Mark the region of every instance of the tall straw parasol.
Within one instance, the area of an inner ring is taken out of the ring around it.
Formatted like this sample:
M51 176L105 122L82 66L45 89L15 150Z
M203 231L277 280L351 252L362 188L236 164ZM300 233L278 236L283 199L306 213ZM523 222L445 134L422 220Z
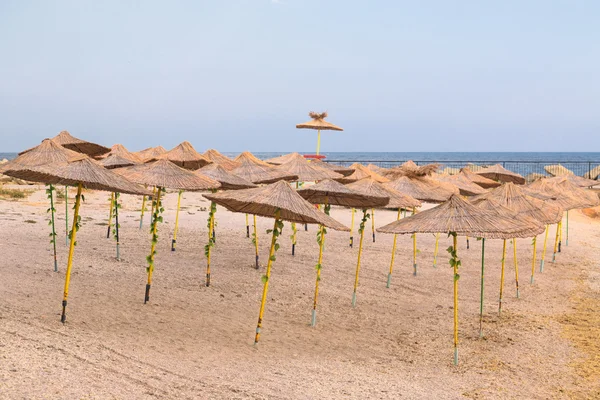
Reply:
M191 143L184 141L169 151L157 157L156 159L168 160L181 167L190 170L196 170L211 163L211 161L195 150ZM178 196L175 224L173 233L172 246L171 250L175 252L178 229L179 214L181 199L184 190L180 190Z
M4 172L13 169L21 169L25 167L34 167L48 165L54 165L58 163L81 160L88 157L85 155L65 148L50 139L45 139L41 144L18 156L12 160L0 167L0 174L4 174ZM54 271L57 272L58 268L56 248L55 210L54 203L54 185L49 184L46 192L50 201L50 207L48 210L51 215L50 224L52 230L50 234L54 258ZM67 221L66 232L67 242L68 244L68 223Z
M559 163L557 164L544 166L544 170L553 176L555 176L574 175L573 171L570 170Z
M500 204L516 213L520 216L530 217L546 226L546 231L541 262L539 271L543 272L548 234L548 225L558 223L562 218L562 209L556 205L550 204L526 194L526 192L523 188L512 183L508 182L502 186L492 190L483 195L475 196L472 201L476 204L480 201L485 200L490 200ZM518 264L516 258L516 249L515 252L515 269L517 293L517 298L519 293L518 288ZM532 267L532 273L531 282L533 282L533 277L534 271ZM513 246L516 246L516 240L513 240ZM501 310L501 302L500 300L499 313ZM534 246L538 240L534 239ZM534 258L532 265L536 262Z
M135 153L134 154L138 156L143 162L147 162L153 160L162 155L166 153L167 151L165 148L159 145L160 146L146 148L146 149L139 151Z
M514 172L508 170L499 164L495 164L495 165L482 169L474 173L482 176L496 181L505 182L510 182L518 184L524 184L525 180L522 176Z
M101 159L99 161L105 168L110 169L121 168L142 163L144 161L137 155L130 152L121 144L116 144L111 147L111 151ZM120 259L119 248L119 233L118 212L119 206L118 201L119 193L111 193L110 206L107 233L107 238L110 237L113 215L114 215L116 219L114 233L116 241L117 259ZM143 196L140 223L140 228L142 227L143 215L145 208L146 196Z
M359 163L354 163L349 167L355 171L347 176L337 179L340 182L345 184L357 181L366 178L371 178L376 181L380 183L389 182L390 180L374 171L371 170Z
M318 210L305 200L285 182L280 181L273 184L262 187L229 192L225 192L203 195L208 199L226 208L230 211L257 215L275 219L272 231L272 237L266 273L263 277L264 286L255 337L255 345L259 341L268 289L272 265L276 258L275 253L278 249L277 238L282 235L283 221L316 224L338 230L349 230L345 226Z
M460 276L458 272L461 262L457 253L457 236L474 236L488 239L526 236L536 232L528 228L524 230L524 226L518 223L511 218L502 216L496 213L481 209L454 195L445 203L407 218L396 221L378 229L378 232L398 234L433 233L446 233L453 238L453 246L447 250L451 255L450 264L453 268L454 272L453 284L454 288L454 363L458 365L458 283Z
M233 160L241 165L230 172L253 183L258 184L274 183L280 180L297 181L297 176L288 174L280 170L276 170L273 165L260 160L251 153L246 151L240 154ZM256 269L259 268L258 241L258 235L256 223L256 216L253 216L254 224L253 242L255 246ZM247 238L250 234L248 219L248 215L246 215L246 228Z
M343 128L337 126L331 123L323 120L328 117L328 113L326 112L319 113L311 111L308 115L312 118L310 121L296 125L296 128L301 129L309 129L318 130L318 136L317 141L316 154L319 155L320 150L320 146L321 130L326 130L343 131Z
M60 132L59 134L51 139L57 144L62 146L68 149L75 151L79 153L85 154L91 157L98 157L109 152L110 150L109 148L90 142L85 141L72 136L69 132L65 130ZM21 155L32 150L33 149L28 149L18 154Z
M284 163L276 166L275 169L284 173L297 176L296 188L298 188L300 182L314 182L326 179L338 179L343 177L343 175L331 170L323 168L310 162L298 153L291 153ZM296 237L297 231L295 223L291 223L293 234L291 235L292 245L292 255L295 255Z
M167 160L162 159L154 162L118 170L119 172L132 181L137 183L155 187L157 193L155 198L153 198L152 211L153 216L151 229L152 235L151 253L147 258L148 265L147 272L147 281L144 304L149 300L149 294L152 282L152 276L154 269L154 261L156 252L155 248L158 241L157 224L163 221L161 214L164 210L162 206L161 197L166 192L166 188L179 190L179 193L184 190L189 191L194 191L218 189L221 185L218 181L182 168ZM209 238L213 236L209 226ZM212 209L211 210L211 217L213 216Z
M81 159L40 166L23 167L3 172L6 175L30 181L73 186L78 186L75 205L72 229L70 233L70 243L62 305L61 322L66 322L66 310L69 286L77 231L80 227L80 220L79 211L82 197L82 189L85 187L89 189L142 195L147 194L147 190L106 169L97 162L87 157Z
M214 149L209 149L202 154L211 161L216 164L218 164L226 170L230 171L239 166L239 164L233 160Z
M493 188L497 187L501 185L501 183L485 177L477 174L473 172L467 168L462 168L460 174L474 183L485 189Z
M384 206L389 202L387 195L381 196L362 193L353 190L333 180L326 179L305 189L298 190L298 194L308 201L313 204L323 204L325 213L329 215L329 209L330 205L336 205L346 207L368 209L368 208ZM316 313L321 275L323 252L326 230L322 225L319 232L318 240L320 248L318 262L316 267L317 273L313 306L311 325L315 327L316 321Z

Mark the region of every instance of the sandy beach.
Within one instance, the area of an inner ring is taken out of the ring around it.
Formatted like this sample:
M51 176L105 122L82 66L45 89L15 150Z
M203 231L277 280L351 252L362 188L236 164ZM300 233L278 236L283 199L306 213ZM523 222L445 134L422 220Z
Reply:
M464 238L460 238L460 366L452 365L452 274L446 250L451 240L441 238L437 269L433 267L434 235L418 235L418 275L413 277L411 237L399 236L392 286L386 290L393 235L378 234L372 243L370 220L367 226L356 309L350 306L358 248L348 248L348 233L328 231L323 265L317 326L310 327L317 257L316 226L299 230L295 257L291 255L290 224L286 223L273 269L260 344L252 345L259 308L264 268L254 269L254 248L245 234L245 216L218 209L211 287L204 287L207 202L199 193L184 193L176 251L170 251L177 195L169 192L165 200L165 222L159 226L159 244L150 303L143 305L146 259L150 251L149 212L139 230L140 197L123 195L121 214L121 261L115 260L115 239L106 239L109 193L88 191L81 212L83 225L78 233L66 324L59 323L68 247L65 242L64 203L60 199L57 206L58 273L53 272L52 246L49 242L48 205L43 188L20 200L0 199L0 373L0 399L126 399L178 398L250 399L380 398L385 399L507 399L600 398L600 318L597 313L600 306L600 225L595 212L570 211L568 247L564 243L554 265L551 261L555 227L551 228L544 273L536 261L535 282L530 285L532 240L517 240L520 298L516 298L512 245L508 245L502 316L497 316L502 241L486 240L486 258L484 338L479 338L481 242L471 238L469 251ZM258 218L260 257L266 265L269 240L265 232L273 220ZM376 227L395 220L395 211L375 211ZM350 210L332 207L332 216L350 226ZM538 237L537 258L541 257L543 236Z

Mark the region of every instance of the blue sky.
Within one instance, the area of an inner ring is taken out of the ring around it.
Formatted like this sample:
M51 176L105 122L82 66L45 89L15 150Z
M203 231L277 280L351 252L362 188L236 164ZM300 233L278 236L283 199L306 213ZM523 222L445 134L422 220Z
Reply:
M314 151L316 132L295 129L295 124L308 120L307 111L328 110L331 121L345 128L344 133L323 133L322 151L600 151L600 2L594 0L414 1L255 0L171 1L51 1L1 0L0 5L0 151L18 151L66 129L78 137L108 145L118 142L133 150L160 144L168 148L189 139L199 151L212 147L225 151Z

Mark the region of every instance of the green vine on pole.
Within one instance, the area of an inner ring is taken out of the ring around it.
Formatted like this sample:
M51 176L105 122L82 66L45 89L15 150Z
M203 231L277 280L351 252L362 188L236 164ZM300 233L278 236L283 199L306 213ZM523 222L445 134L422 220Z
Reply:
M81 214L78 214L77 219L75 222L75 232L78 232L81 226ZM75 210L77 201L81 195L81 198L81 202L85 202L85 197L83 194L74 196L76 201L75 204L71 209ZM71 229L68 236L69 240L71 240L73 232L73 229ZM73 245L77 247L77 241L75 241Z
M49 235L51 238L50 242L51 244L55 244L56 236L56 234L54 222L54 214L56 211L55 206L54 208L53 192L55 189L53 185L49 184L47 189L46 190L47 197L50 201L51 205L51 207L47 209L47 213L51 213L51 218L48 222L48 226L52 226L52 231Z
M370 218L370 214L368 213L366 209L363 209L363 216L361 222L359 226L358 233L361 234L362 234L365 228L366 223L369 218Z
M449 261L449 263L452 268L456 267L457 271L461 264L461 260L458 258L456 249L452 246L448 246L447 251L451 257ZM455 237L457 236L456 232L450 232L449 234L448 232L448 237ZM457 272L454 276L454 280L456 281L460 279L460 276Z
M214 221L214 216L217 210L217 204L211 201L211 205L209 211L209 215L207 219L207 227L209 231L209 242L205 245L204 249L205 253L205 257L208 258L210 253L210 249L215 246L215 242L214 238L212 234L212 228L217 225ZM210 226L212 222L213 227ZM253 237L253 244L255 240Z
M162 205L162 196L157 203L158 196L153 197L152 206L153 211L151 229L150 231L152 235L152 244L155 246L158 242L158 222L163 223L163 218L161 214L165 211ZM145 258L148 263L148 267L146 269L147 272L153 271L154 267L154 257L157 253L156 249L153 249L150 255ZM161 191L160 194L166 193L166 188L157 188Z
M119 196L120 198L120 193L115 192L114 194L113 211L112 210L113 216L114 216L118 215L118 211L121 207L121 206L118 202ZM112 230L113 236L118 242L117 229L118 228L120 228L120 224L115 224Z
M278 237L281 236L283 230L284 224L282 220L277 220L274 229L269 229L265 232L268 234L272 233L273 237L273 241L274 251L272 255L270 256L269 261L274 263L276 260L276 256L275 254L281 246L277 242ZM269 279L267 275L263 275L261 279L263 283L266 283ZM279 212L278 208L275 213Z

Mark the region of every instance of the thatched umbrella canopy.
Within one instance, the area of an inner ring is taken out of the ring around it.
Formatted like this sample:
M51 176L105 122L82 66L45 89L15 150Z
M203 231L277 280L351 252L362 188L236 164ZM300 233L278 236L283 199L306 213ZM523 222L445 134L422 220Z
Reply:
M445 203L407 218L396 221L378 229L379 232L399 234L434 233L447 233L453 236L453 245L450 262L454 270L454 362L458 365L458 284L460 276L458 270L460 263L457 252L457 235L464 236L473 236L490 239L502 239L518 237L527 237L535 235L537 230L523 224L511 217L504 217L498 213L487 210L481 209L469 203L455 194Z
M430 164L419 166L411 160L410 160L397 167L389 168L381 174L391 180L397 179L400 177L407 176L411 178L419 178L429 176L431 175L439 169L440 164Z
M295 181L299 178L296 175L287 173L283 171L275 169L273 166L260 160L249 152L244 152L238 155L234 161L238 162L240 166L230 171L234 174L256 184L276 182L280 180Z
M273 165L281 165L286 163L290 161L298 156L303 157L303 156L296 152L292 152L294 153L290 153L275 157L265 160L265 162L266 162Z
M369 208L379 208L387 205L389 201L389 194L381 196L359 192L351 189L347 186L340 183L334 180L327 179L303 189L297 191L306 200L313 204L325 204L336 205L351 208L358 208L362 209Z
M371 163L367 165L366 168L372 171L381 175L382 175L389 169L381 167L380 167L372 163Z
M270 218L274 216L278 208L280 211L280 219L291 222L313 224L320 224L337 230L346 231L350 230L332 218L321 212L304 199L293 189L282 180L272 184L256 188L225 192L206 194L202 195L210 200L215 202L233 212L245 213Z
M157 159L157 157L158 157L166 153L167 151L165 148L159 145L160 146L146 148L133 154L137 155L143 162L146 162Z
M408 195L402 193L371 178L365 178L346 185L349 189L367 196L388 197L389 199L388 203L385 206L377 208L385 208L394 209L420 207L422 202Z
M239 163L238 163L214 149L210 149L203 153L206 158L213 162L213 163L218 164L226 170L230 171L239 166Z
M111 147L111 151L103 158L99 162L106 168L111 169L124 167L139 164L143 162L143 161L139 156L134 153L128 151L122 144L116 144Z
M24 152L20 153L15 159L11 160L0 167L0 173L4 174L4 172L13 169L19 170L25 167L32 167L48 165L55 165L60 163L81 160L88 157L84 154L70 150L58 144L54 141L50 139L44 139L41 144Z
M453 194L458 194L458 190L454 185L450 185L443 182L435 181L430 178L410 178L406 176L403 176L386 184L388 187L410 196L421 201L432 203L441 203L448 200Z
M521 215L526 215L531 217L543 224L554 224L561 220L563 210L559 207L548 203L528 195L522 188L510 182L491 190L487 193L479 196L475 196L472 200L475 204L482 199L492 200Z
M292 153L291 157L289 157L287 161L282 164L274 168L279 172L290 175L296 175L298 180L304 182L310 182L319 181L325 179L338 179L343 178L343 175L333 171L325 169L306 160L304 157L297 153Z
M155 158L158 159L168 160L183 168L190 170L195 170L211 163L211 161L195 150L191 143L184 141L169 151Z
M544 170L553 176L574 175L574 172L565 167L559 163L559 164L554 165L550 165L544 166Z
M190 191L198 191L216 189L220 188L221 184L217 181L206 176L200 175L186 169L180 167L174 163L165 159L161 159L153 162L115 170L119 174L131 181L140 184L162 188Z
M331 123L323 120L328 117L328 113L326 112L319 113L311 111L308 115L311 117L311 120L304 123L298 124L297 123L296 128L301 129L326 130L343 131L343 128L337 126Z
M79 212L82 196L82 191L84 187L95 190L103 190L113 192L146 195L148 191L105 168L97 162L88 157L81 159L38 166L23 166L18 169L10 169L3 174L21 179L49 184L76 185L78 189L76 197L73 225L70 235L71 239L65 279L65 284L63 296L61 321L64 323L66 319L66 310L70 278L77 231L80 226Z
M350 166L351 169L355 169L353 173L347 176L335 180L345 184L357 181L366 178L370 178L380 183L389 182L389 179L369 169L363 165L359 163L355 163Z
M474 183L480 186L485 189L493 188L497 187L501 185L501 183L485 177L473 172L467 168L462 168L460 174L470 180Z
M471 196L486 193L486 190L472 181L463 174L461 173L456 175L444 176L440 176L434 179L439 181L454 185L459 189L461 195L467 196Z
M580 204L575 208L584 208L595 207L600 203L600 199L596 193L592 191L581 188L566 177L564 177L560 180L550 182L556 186L557 190L567 195L572 197L577 200Z
M592 179L593 180L597 180L600 175L600 166L596 166L584 174L584 178Z
M582 177L575 175L566 175L562 176L559 176L546 179L550 182L562 182L563 178L579 187L585 188L586 187L591 187L600 185L600 181L590 179Z
M521 175L508 170L501 165L498 164L485 168L474 173L496 181L506 182L510 182L518 184L525 184L525 179Z
M253 188L258 186L226 170L224 167L217 163L213 163L199 169L195 173L208 177L219 182L221 185L220 189L227 190L235 190Z
M347 176L351 175L354 171L354 169L346 167L341 166L327 162L323 162L322 160L316 159L309 161L322 168L334 171L341 174L345 176Z
M262 325L272 266L275 259L275 253L279 247L277 240L281 235L284 220L293 222L306 223L313 223L339 230L350 230L326 214L321 212L303 198L285 182L280 181L273 184L257 188L203 195L208 199L234 212L249 213L275 219L272 233L272 237L266 273L263 279L264 285L255 338L255 344L259 341ZM323 235L323 229L320 234Z
M79 153L85 154L91 157L98 157L110 151L110 149L101 145L85 141L74 137L67 131L61 131L59 134L51 139L57 144L62 146L68 149L75 151ZM21 155L32 150L33 149L28 149L18 154Z
M546 178L547 176L543 174L534 172L529 174L524 177L527 184L531 183L540 179Z

